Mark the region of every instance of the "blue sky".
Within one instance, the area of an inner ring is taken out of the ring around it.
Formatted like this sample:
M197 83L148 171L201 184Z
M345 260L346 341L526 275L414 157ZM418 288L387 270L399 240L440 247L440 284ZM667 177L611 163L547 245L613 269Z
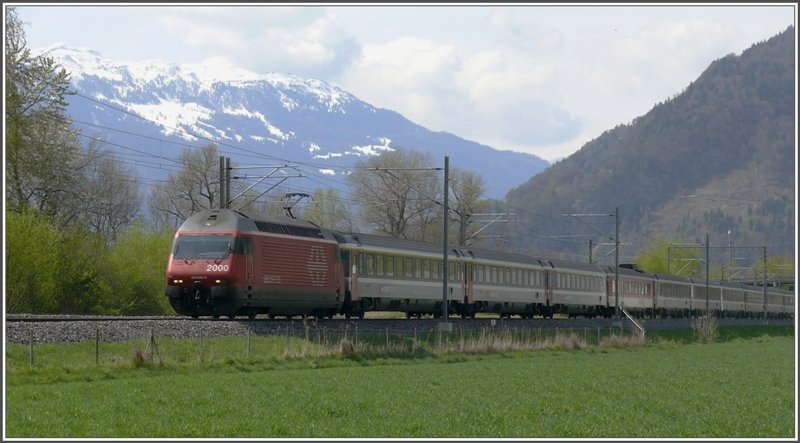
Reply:
M158 4L4 4L16 6L20 18L24 21L28 47L36 49L58 44L96 50L107 58L120 61L159 59L177 63L195 63L213 57L225 57L233 64L257 73L282 72L327 81L378 107L392 109L430 130L447 132L497 148L532 153L549 160L565 157L609 129L646 113L657 103L677 95L703 72L712 61L731 53L738 53L785 30L796 22L797 6L789 3L688 5L684 4L609 4L593 6L574 4L451 4L436 6L405 4L336 5L330 4L205 4L170 6Z

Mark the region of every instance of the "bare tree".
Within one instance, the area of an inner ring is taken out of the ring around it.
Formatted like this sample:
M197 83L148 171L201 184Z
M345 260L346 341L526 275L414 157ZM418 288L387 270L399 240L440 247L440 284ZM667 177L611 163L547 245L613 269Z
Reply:
M186 218L202 210L218 207L219 183L219 159L216 145L212 144L199 149L185 149L179 157L178 161L181 167L179 171L169 175L164 185L151 188L149 203L150 211L156 225L160 227L169 226L177 228Z
M470 230L468 221L470 216L477 212L484 211L490 206L488 200L483 198L485 188L482 177L478 174L472 171L466 171L454 168L450 172L450 188L452 195L449 204L451 210L459 225L459 244L465 246L468 235Z
M303 218L325 228L349 232L355 231L355 225L351 213L350 207L347 201L341 198L338 191L332 188L323 189L317 187L309 203L305 208L302 214Z
M132 223L139 213L141 202L138 186L138 182L133 174L122 166L112 153L101 148L101 141L92 138L86 150L86 165L83 169L83 185L80 193L84 202L82 206L82 219L87 224L91 231L99 233L109 240L114 240L118 234Z
M436 171L431 170L432 160L429 154L397 149L356 164L356 170L348 177L352 196L361 203L361 216L366 224L373 226L375 230L400 238L415 238L412 227L415 222L424 226L417 226L417 235L425 231L425 224L432 223L434 208L438 202L439 178Z

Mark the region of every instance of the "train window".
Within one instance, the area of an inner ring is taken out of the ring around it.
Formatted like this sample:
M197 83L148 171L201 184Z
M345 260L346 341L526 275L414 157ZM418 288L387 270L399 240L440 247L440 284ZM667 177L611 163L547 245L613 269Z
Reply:
M374 275L375 269L375 255L373 254L367 254L366 257L366 274L369 275Z
M395 257L395 267L396 265L395 272L396 270L395 275L399 277L403 277L405 273L405 269L404 262L402 257Z
M383 276L384 274L384 256L380 254L379 253L376 257L376 275Z
M173 258L178 259L203 259L208 258L212 259L219 258L225 258L230 254L233 249L233 235L226 235L214 234L206 235L180 234L175 244L173 252Z
M388 277L394 276L395 260L394 256L386 256L385 259L385 272L386 276L390 276Z
M431 265L431 270L432 278L435 280L439 280L441 271L441 261L437 260L432 260Z
M417 258L415 259L414 260L414 277L418 279L422 277L422 271L421 260Z
M248 237L236 237L234 243L234 253L239 254L252 255L253 253L252 238Z
M429 259L425 259L423 260L422 261L422 275L424 279L431 279L430 261Z
M409 257L405 257L404 260L404 267L405 265L404 276L410 279L413 275L413 259Z
M498 269L495 267L491 267L490 274L490 283L493 284L497 284L498 280Z

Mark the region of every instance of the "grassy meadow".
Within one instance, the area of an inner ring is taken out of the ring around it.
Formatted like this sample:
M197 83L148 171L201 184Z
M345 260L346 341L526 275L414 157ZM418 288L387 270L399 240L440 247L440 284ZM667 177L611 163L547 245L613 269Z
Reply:
M150 342L63 345L38 345L34 350L34 366L30 368L30 351L27 345L7 345L5 437L14 438L790 438L796 435L794 327L761 326L757 327L720 327L715 343L699 343L691 330L650 333L646 343L628 337L602 337L598 344L584 334L565 334L560 337L518 334L495 337L454 335L437 343L426 338L362 337L358 343L305 340L301 338L267 337L184 340L157 339L155 349Z

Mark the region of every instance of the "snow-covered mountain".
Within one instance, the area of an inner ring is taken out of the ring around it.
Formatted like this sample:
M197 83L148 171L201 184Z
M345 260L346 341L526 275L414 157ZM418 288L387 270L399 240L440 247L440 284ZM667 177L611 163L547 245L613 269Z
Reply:
M320 183L322 175L341 175L358 160L399 147L406 149L429 152L439 167L447 155L453 167L478 172L483 176L489 198L502 198L509 189L519 185L548 166L546 161L532 155L499 150L443 132L433 132L390 110L377 108L326 82L278 73L257 74L231 65L223 59L210 59L202 63L179 65L159 60L124 62L110 60L95 51L58 46L38 51L51 57L68 71L77 94L70 96L68 112L84 135L102 137L113 150L138 160L137 173L148 178L164 177L158 157L176 158L186 145L201 146L216 142L221 153L240 165L270 162L298 163L313 182L295 186L312 192L315 187L345 183L341 178Z

